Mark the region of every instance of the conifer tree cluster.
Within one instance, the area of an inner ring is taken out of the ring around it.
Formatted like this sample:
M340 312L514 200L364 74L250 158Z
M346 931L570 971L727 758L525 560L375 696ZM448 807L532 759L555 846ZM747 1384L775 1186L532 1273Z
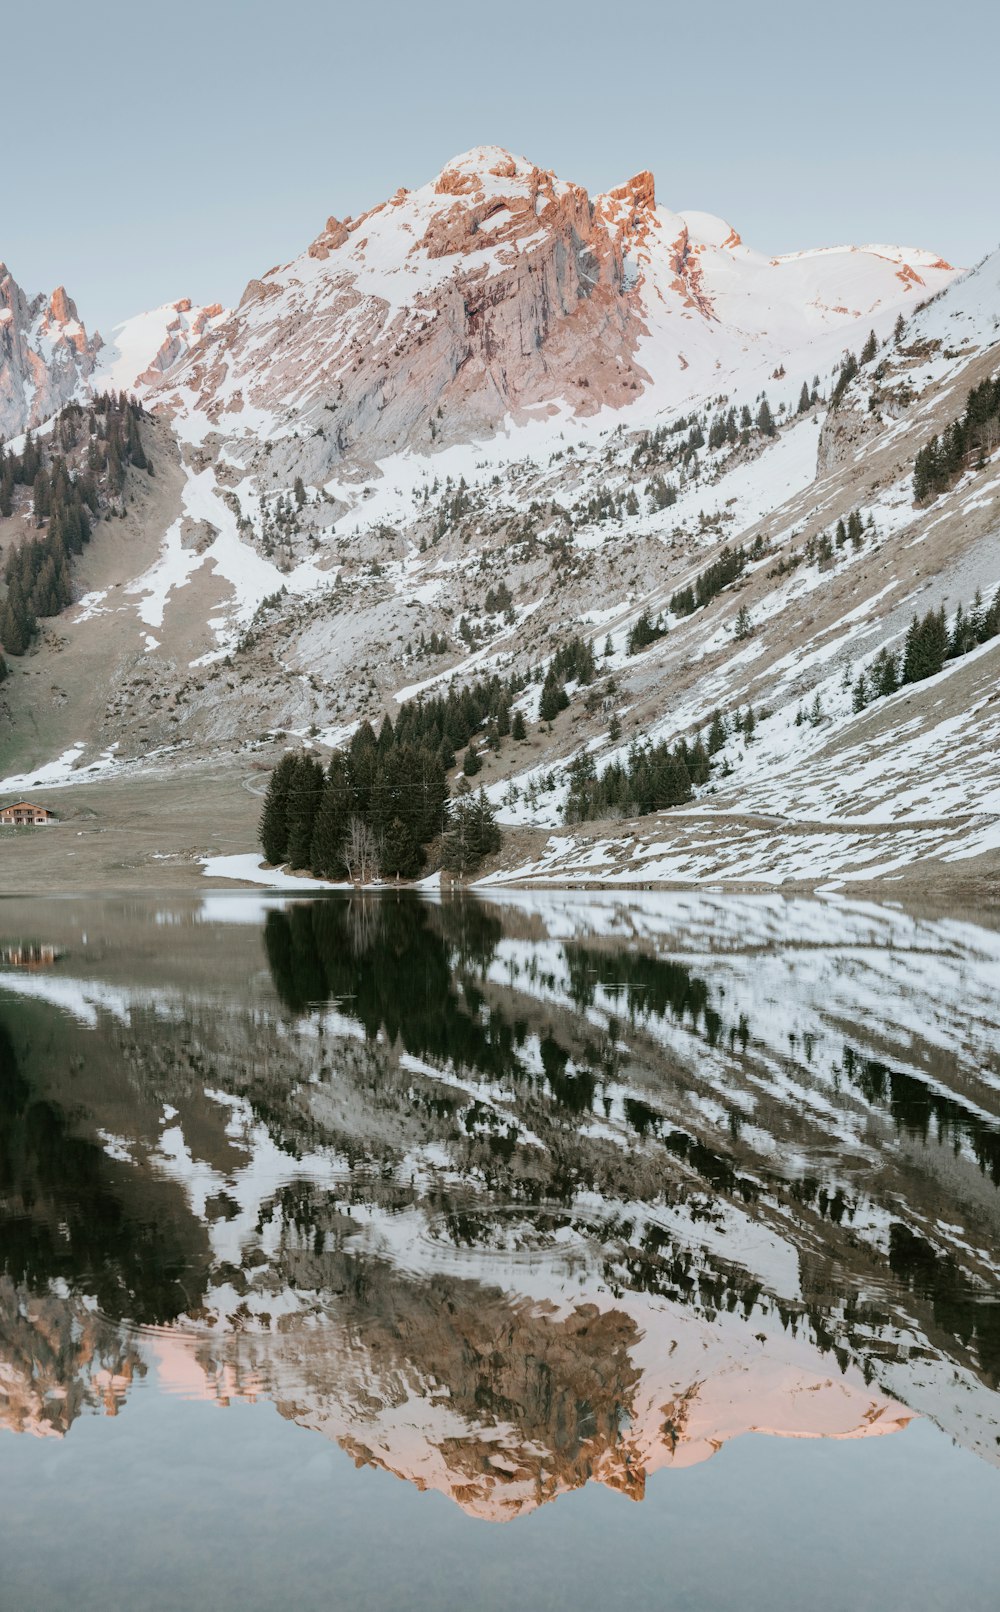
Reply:
M16 486L31 487L35 528L44 535L26 538L9 551L4 569L5 596L0 606L0 642L9 655L22 656L31 644L39 618L55 616L72 601L71 566L91 538L92 520L101 509L101 482L109 495L120 496L128 463L152 472L143 448L138 422L144 416L140 405L122 394L99 394L86 409L72 402L61 411L48 435L41 442L28 431L21 454L9 453L0 442L0 517L11 516ZM65 457L86 443L85 468L73 472Z
M853 353L848 353L840 367L837 377L831 392L829 408L832 412L838 407L851 383L858 374L859 366L857 358Z
M447 789L444 766L438 749L399 738L387 716L377 737L368 722L359 727L346 752L335 752L325 770L317 758L306 753L284 755L270 777L260 823L260 841L269 862L310 869L318 876L336 879L349 877L366 882L378 876L413 878L424 861L424 846L441 832Z
M635 655L649 645L665 636L667 629L661 613L654 619L645 608L629 630L626 647L628 655Z
M598 776L592 753L586 752L577 756L569 767L569 789L565 810L566 822L571 823L611 816L637 816L683 804L692 799L692 786L708 781L711 763L707 746L699 734L692 745L682 738L672 747L665 743L631 747L624 762L613 761Z
M482 731L486 744L496 748L511 732L511 701L524 683L492 677L426 700L404 704L394 724L387 715L377 735L367 721L356 731L346 752L335 752L326 769L309 753L285 755L270 777L260 824L260 840L268 862L310 869L318 876L332 878L414 877L426 859L426 846L446 828L447 772L455 765L456 751L467 744L477 758L470 771L479 771L478 751L469 741Z
M575 635L554 652L544 678L539 708L539 719L544 722L550 722L569 705L569 697L565 686L568 681L589 686L596 674L596 665L592 643Z
M986 380L970 390L964 414L950 424L940 437L936 435L916 455L913 480L914 501L918 504L928 502L949 488L960 476L970 456L978 453L984 460L1000 443L1000 376Z
M960 605L950 629L943 608L928 612L921 618L913 616L901 653L884 647L853 684L852 703L855 712L859 712L874 700L893 693L902 686L919 682L940 672L948 660L958 658L1000 634L1000 587L987 607L978 593L968 612Z
M442 844L442 866L445 870L463 878L476 871L485 857L499 850L502 843L502 835L484 790L480 789L476 794L461 795L449 802L447 817L447 825Z
M650 507L653 512L657 512L674 505L677 501L678 495L676 487L671 483L667 483L661 474L652 478L647 485L646 492L650 502Z
M6 595L0 608L0 640L9 655L21 656L27 651L37 627L37 618L55 616L72 600L70 576L72 559L81 552L91 535L91 515L98 508L97 491L91 475L72 479L61 455L46 468L30 433L22 456L8 455L0 447L0 484L32 486L36 527L46 528L44 537L27 537L9 551L4 569ZM9 513L9 496L3 503Z
M513 596L510 589L502 579L495 587L491 586L487 592L484 604L485 613L489 615L504 614L511 610L513 603Z
M686 464L705 443L703 428L696 413L660 426L650 432L643 433L631 456L631 462L634 468L651 468L680 461Z
M447 652L448 645L446 636L433 629L428 639L422 631L415 652L419 658L436 657Z
M695 583L675 592L670 599L669 608L674 614L688 615L710 602L723 590L742 575L748 564L761 558L765 551L765 543L759 534L748 550L742 544L735 549L724 548L719 558L697 576Z

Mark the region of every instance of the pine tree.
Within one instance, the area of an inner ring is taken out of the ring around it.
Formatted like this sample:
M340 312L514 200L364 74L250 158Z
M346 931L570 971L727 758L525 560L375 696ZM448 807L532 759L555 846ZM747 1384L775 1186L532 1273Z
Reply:
M853 354L849 353L842 364L836 381L831 394L830 403L831 410L838 406L848 387L858 372L858 363L856 358Z
M512 716L511 727L511 736L514 741L519 742L523 742L526 738L526 726L523 712L519 709L515 709Z
M801 415L809 411L811 404L810 392L807 383L803 381L797 408L797 413Z
M474 845L475 833L472 814L467 798L453 803L449 816L448 826L442 841L442 865L445 870L462 878L474 869L478 863Z
M707 748L710 756L717 754L724 747L726 740L726 732L725 723L720 711L716 709L712 715Z
M500 849L502 842L502 834L496 822L494 811L482 787L481 786L471 805L472 831L472 849L478 860L493 854Z
M300 510L305 504L306 500L306 494L304 484L301 476L296 476L293 486L293 495L297 506Z
M346 766L342 756L334 754L328 767L321 800L314 824L310 852L310 863L313 873L320 877L339 879L345 874L344 848L352 805L351 792Z
M394 817L387 826L382 839L381 871L384 877L411 879L419 871L421 856L410 827L400 817Z
M737 615L734 630L734 634L737 641L743 641L752 636L753 626L749 611L744 603L740 608Z
M470 742L463 760L463 771L466 777L475 776L481 769L482 763L478 752L474 743Z
M273 865L280 865L286 858L288 835L288 800L290 783L295 771L297 758L290 753L283 756L271 774L266 793L259 828L259 836L266 861Z
M777 433L772 413L767 398L763 397L756 418L756 426L763 436L773 438Z
M300 755L296 761L296 765L289 782L287 814L288 830L287 859L292 868L303 868L311 865L311 850L314 826L322 798L324 779L322 766L314 756Z
M862 366L872 361L878 353L878 345L874 330L871 330L861 351L860 356L860 363Z
M569 703L564 689L550 669L543 684L539 708L539 719L550 724Z

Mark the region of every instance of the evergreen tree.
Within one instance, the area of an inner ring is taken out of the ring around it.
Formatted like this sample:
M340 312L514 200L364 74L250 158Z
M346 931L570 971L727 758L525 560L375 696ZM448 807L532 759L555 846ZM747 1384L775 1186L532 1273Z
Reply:
M394 817L387 826L382 839L381 869L384 877L409 879L414 877L419 870L422 858L411 829L400 817Z
M479 860L494 853L500 849L502 842L502 833L496 822L494 811L482 787L481 786L470 807L472 827L472 845L474 853Z
M836 381L831 394L830 403L831 410L838 406L851 382L858 373L858 363L856 357L849 353L842 364Z
M861 351L859 361L862 366L870 362L876 357L878 350L878 345L874 330L871 330Z
M290 753L282 757L272 773L266 790L259 828L259 836L266 861L273 865L280 865L286 858L288 839L288 804L290 784L296 768L296 757Z
M764 437L773 438L777 434L775 424L768 400L765 396L761 401L756 418L757 428Z
M876 696L881 697L894 693L900 685L900 670L897 656L887 648L883 648L876 657L872 665L870 686Z
M463 771L466 777L475 776L481 770L482 764L479 754L474 743L470 742L463 760Z
M539 720L549 723L555 720L559 713L568 706L569 702L565 689L551 668L546 676L543 684L539 708Z
M320 803L313 828L310 856L310 864L314 875L331 879L341 879L346 872L344 848L352 807L351 789L344 758L336 753L331 758L327 771Z
M809 411L811 404L810 392L807 383L803 381L797 408L797 413L801 415Z
M526 728L525 719L523 713L520 709L515 709L512 715L511 726L511 736L514 741L519 742L523 742L526 738Z
M287 815L288 829L287 860L292 868L303 868L311 866L311 852L314 826L322 798L324 782L323 768L314 756L300 755L297 760L289 781Z

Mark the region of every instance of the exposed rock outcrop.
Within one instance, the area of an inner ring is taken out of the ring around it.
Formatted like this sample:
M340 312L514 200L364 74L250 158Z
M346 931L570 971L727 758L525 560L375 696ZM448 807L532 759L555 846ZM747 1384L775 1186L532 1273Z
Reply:
M30 299L0 261L0 436L11 437L42 422L70 399L93 370L102 341L98 333L89 338L74 303L61 285L47 298L42 294Z

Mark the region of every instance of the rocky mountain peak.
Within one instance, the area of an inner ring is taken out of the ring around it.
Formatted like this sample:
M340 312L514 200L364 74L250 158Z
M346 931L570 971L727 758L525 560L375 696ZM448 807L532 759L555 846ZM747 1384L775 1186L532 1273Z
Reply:
M41 423L73 396L80 384L92 373L102 342L99 334L89 337L65 288L59 285L48 298L44 294L29 298L4 264L0 263L0 436L11 437Z

